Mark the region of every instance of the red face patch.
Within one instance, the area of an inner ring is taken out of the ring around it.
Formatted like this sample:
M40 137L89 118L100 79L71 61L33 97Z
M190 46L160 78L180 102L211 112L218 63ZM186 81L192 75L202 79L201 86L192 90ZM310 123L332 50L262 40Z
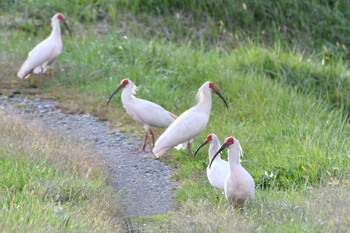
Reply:
M207 137L206 141L209 142L213 141L212 140L212 134L209 134Z
M59 13L57 16L58 19L62 21L64 18L63 14Z
M210 82L209 83L209 88L213 90L215 90L216 89L214 83Z
M121 85L124 87L129 84L129 83L128 79L124 79L121 81Z
M229 146L233 144L234 144L234 140L233 137L228 137L225 142L226 145Z

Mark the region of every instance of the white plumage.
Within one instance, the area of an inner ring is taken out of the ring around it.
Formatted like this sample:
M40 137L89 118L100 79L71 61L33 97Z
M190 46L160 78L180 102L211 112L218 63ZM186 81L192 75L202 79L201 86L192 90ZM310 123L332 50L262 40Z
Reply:
M139 123L143 125L146 133L144 139L144 143L140 152L145 152L146 145L148 136L148 132L151 134L154 145L154 135L151 129L152 126L163 128L167 127L175 120L176 116L155 103L142 99L137 98L133 95L136 93L137 88L133 82L129 79L123 79L120 85L111 95L108 100L108 104L114 95L122 88L124 88L121 97L122 102L125 109L132 119Z
M219 189L224 190L224 186L225 180L229 172L229 166L228 162L222 159L221 159L220 155L217 155L213 161L211 165L211 168L209 170L209 165L207 166L206 171L209 182L213 187ZM215 134L209 134L206 139L198 148L195 153L195 156L199 150L205 145L210 142L210 145L208 151L209 159L209 163L211 162L215 154L220 148L220 142L218 138Z
M30 51L26 60L21 67L17 74L18 78L28 78L32 73L36 74L40 74L44 73L49 69L53 69L53 63L60 54L62 50L62 42L61 35L60 22L63 22L66 27L70 31L66 23L62 14L58 13L51 19L52 25L52 30L50 36L44 40L35 47Z
M225 142L217 152L211 162L210 167L213 163L217 155L226 148L228 148L228 152L229 172L225 179L224 187L226 199L232 204L236 207L241 207L245 204L247 200L253 200L255 197L255 186L254 181L252 177L245 168L242 167L240 163L240 156L242 153L242 149L238 140L233 137L228 137Z
M178 146L180 148L185 149L187 144L189 154L192 155L191 148L191 144L194 138L200 133L204 130L208 122L212 103L211 94L212 91L219 95L227 106L228 106L226 101L218 91L213 83L208 81L203 84L199 89L197 96L198 101L197 105L194 106L183 113L173 122L157 140L153 149L153 153L158 157L164 154L170 148Z

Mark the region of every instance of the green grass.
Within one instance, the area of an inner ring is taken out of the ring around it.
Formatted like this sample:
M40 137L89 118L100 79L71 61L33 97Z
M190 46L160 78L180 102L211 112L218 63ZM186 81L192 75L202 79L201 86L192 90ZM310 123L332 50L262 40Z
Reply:
M103 172L105 169L98 155L85 145L67 137L60 137L58 132L47 132L40 124L33 122L29 123L14 115L0 111L0 198L0 214L1 218L0 227L0 232L111 232L123 230L120 201L118 195L112 192L111 188L107 186Z
M1 207L0 211L1 219L1 231L43 231L41 230L66 232L87 231L91 228L92 222L87 218L82 216L80 212L82 208L92 197L96 195L95 190L103 186L101 181L86 178L84 179L75 177L68 173L61 173L44 161L36 162L24 158L18 159L12 155L0 152L1 159L0 163L1 171L0 179L1 187L0 199Z
M123 39L112 35L102 38L93 39L91 35L83 38L66 42L65 52L61 57L57 70L64 68L65 72L57 72L55 78L44 85L52 92L59 90L59 94L64 100L64 94L60 91L67 88L89 96L97 96L92 106L86 106L86 110L92 109L104 109L104 102L123 77L128 77L141 87L138 96L158 103L178 115L194 104L196 91L203 82L210 80L214 82L230 103L230 109L226 110L220 100L214 96L212 116L207 128L195 141L195 145L202 141L208 133L216 133L221 140L230 135L237 137L240 141L247 157L246 167L250 169L258 184L266 187L270 181L264 178L265 171L272 172L276 175L276 183L282 188L294 185L302 185L306 182L313 184L324 183L332 177L343 178L349 161L346 155L349 151L349 125L346 117L349 106L349 87L345 84L350 81L350 77L342 74L348 68L340 61L329 62L322 67L315 61L299 57L294 52L271 51L253 46L238 49L234 52L209 51L194 49L186 45L179 45L153 41L149 43L136 39ZM113 102L111 108L117 107L121 113L125 113L117 97ZM331 88L338 91L340 97L334 100ZM181 164L186 163L186 156L180 152ZM15 49L28 42L20 39ZM206 163L206 155L201 156L202 166ZM310 75L322 80L322 82L312 81ZM287 67L289 73L280 71L282 66ZM334 103L340 107L333 107Z
M61 0L46 1L42 0L23 0L19 1L5 0L0 5L3 10L17 16L11 23L4 23L5 25L35 33L44 25L49 31L49 20L57 11L66 14L68 19L76 25L81 24L95 23L103 20L107 21L114 30L123 30L147 37L156 35L170 40L185 41L197 44L203 43L207 45L214 43L222 43L230 48L240 44L245 44L251 40L272 45L276 42L283 41L285 45L295 45L310 52L322 51L332 56L344 56L348 58L350 45L349 32L350 2L344 1L316 0L312 1L296 0L290 1L286 0L280 1L241 0L237 1L225 0L216 1L206 0L201 1L181 0L162 1L156 0L148 1L130 0L106 0L102 1L92 0L83 1Z
M188 45L155 41L148 42L135 38L122 38L112 34L100 37L89 33L83 37L65 38L65 51L57 63L55 78L45 83L42 87L44 91L62 100L67 108L71 108L75 111L92 111L116 122L128 119L118 97L113 100L110 110L105 108L105 100L123 78L128 77L141 88L137 96L156 102L178 115L194 104L196 91L203 82L209 80L213 81L229 102L230 107L227 111L219 98L214 97L211 119L206 129L194 142L194 147L198 146L208 133L216 133L222 141L226 137L232 135L239 139L245 153L243 164L254 178L259 190L279 189L283 190L302 189L306 186L315 186L329 182L346 180L349 172L349 124L347 119L348 103L346 99L348 87L333 81L339 76L347 83L350 77L342 75L349 67L340 60L330 60L322 66L318 58L304 57L293 52L285 52L277 49L268 49L253 45L239 48L233 52L216 50L195 49ZM194 161L189 160L185 152L173 152L173 163L178 169L176 176L182 185L176 198L184 204L189 200L198 201L216 198L212 188L206 183L204 170L207 163L207 156L204 150ZM4 49L23 54L19 48L32 46L19 35L13 34L6 40L17 41ZM333 99L328 87L338 90L345 98ZM315 82L309 79L310 74L323 80L323 82ZM142 126L135 129L142 133ZM116 110L118 115L109 115ZM297 81L291 83L292 78ZM207 196L208 191L212 196Z
M339 203L349 195L350 139L350 80L348 58L347 19L348 12L345 1L333 4L327 1L281 1L277 3L257 1L213 2L211 6L205 0L201 6L190 3L190 12L177 11L183 6L177 1L161 3L157 1L142 3L138 1L115 1L120 8L113 7L111 1L104 1L94 9L95 13L76 13L85 6L77 4L66 10L76 31L73 37L64 36L64 51L56 63L56 70L54 78L39 87L48 96L62 100L61 106L71 112L91 112L126 130L142 134L143 130L139 124L135 126L125 112L117 95L108 110L105 105L107 98L123 78L130 78L139 88L138 97L156 102L175 114L179 115L194 104L197 90L204 81L212 80L231 106L227 111L222 102L214 95L210 122L205 131L194 140L194 148L200 144L209 133L216 133L221 141L231 135L239 139L244 151L243 165L254 177L257 187L257 200L244 213L233 218L223 196L216 200L215 192L206 180L205 169L208 163L207 153L203 150L195 159L190 159L185 152L172 150L166 160L178 169L175 175L181 186L177 192L178 210L169 224L178 232L194 231L213 232L227 232L230 226L235 226L242 231L282 232L327 232L336 229L346 229L347 209ZM45 36L50 27L36 31L37 37L30 33L16 30L19 25L9 25L1 35L0 46L2 53L1 66L4 78L17 80L15 74L28 51ZM102 25L101 18L118 25L126 23L121 32L116 32L116 27L108 23L102 33L92 28L96 25ZM204 32L197 37L189 34L196 24L201 22ZM51 18L52 12L45 12L41 5L38 9L38 21L41 25L43 16ZM335 222L327 213L332 211L332 203L342 211L333 214L339 217ZM218 222L228 223L217 227L205 212L212 214ZM170 30L170 36L155 31L164 27ZM29 16L33 15L35 4L26 8ZM232 25L228 23L233 17L241 16ZM93 15L105 7L105 15ZM329 187L323 188L328 184L340 184L339 188ZM233 11L221 12L236 6L243 6ZM20 85L29 86L35 81L29 80ZM195 22L185 27L186 19ZM57 6L57 1L49 1L52 6ZM72 22L79 19L83 26ZM129 15L124 21L119 17ZM223 48L223 41L229 45ZM226 39L233 37L235 42ZM35 29L23 29L30 32Z

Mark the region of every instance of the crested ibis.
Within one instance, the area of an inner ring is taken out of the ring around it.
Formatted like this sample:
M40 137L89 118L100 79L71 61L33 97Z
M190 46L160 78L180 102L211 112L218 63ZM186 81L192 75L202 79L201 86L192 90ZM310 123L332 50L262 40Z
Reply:
M41 42L29 52L27 59L25 60L17 74L20 79L27 78L33 73L42 75L44 73L49 69L53 69L53 64L55 60L60 54L63 46L61 36L60 21L64 24L70 33L71 32L65 20L63 14L58 13L53 16L51 20L52 30L50 36Z
M204 130L208 122L212 104L211 92L216 93L224 102L228 109L228 104L224 98L217 89L213 82L206 81L198 90L197 97L198 103L194 106L183 113L171 124L157 140L153 149L153 153L158 157L164 154L168 150L173 147L185 149L187 145L189 155L193 157L191 149L191 144L194 138Z
M236 138L232 137L228 137L224 143L221 147L215 154L213 158L210 163L209 168L210 169L219 153L228 147L228 152L229 172L225 179L224 187L226 199L232 204L236 207L243 207L247 200L254 200L255 194L255 186L254 181L252 177L245 168L242 167L240 163L240 157L242 153L242 149L239 142Z
M228 162L222 159L221 159L220 155L217 155L211 166L210 170L208 165L206 169L207 177L209 181L210 184L215 188L219 189L224 190L224 182L229 172L229 166ZM208 151L209 159L209 163L212 161L213 157L215 154L220 148L220 142L218 138L215 134L209 134L206 139L197 149L194 154L195 156L201 148L205 145L209 143L210 143L209 149Z
M146 152L145 150L149 132L152 137L152 142L154 147L154 134L151 128L152 126L161 128L165 128L169 126L176 118L176 116L162 107L152 102L143 99L137 98L133 95L136 93L137 89L136 85L129 79L123 79L118 87L110 96L107 102L107 106L112 98L120 89L124 88L121 96L121 100L124 107L132 119L141 124L142 124L145 130L145 135L143 145L141 149L142 150L136 153L142 153Z

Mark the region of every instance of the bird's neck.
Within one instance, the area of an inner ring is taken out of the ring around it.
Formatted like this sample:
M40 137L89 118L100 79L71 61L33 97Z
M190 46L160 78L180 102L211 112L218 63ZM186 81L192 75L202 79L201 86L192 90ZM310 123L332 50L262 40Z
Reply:
M229 150L228 160L230 165L231 170L232 169L238 166L242 166L240 164L240 157L241 151L240 147L236 145L236 146L231 147Z
M128 87L124 89L121 96L122 100L122 102L125 106L125 103L127 103L131 101L131 100L135 98L133 95L132 88Z
M212 102L211 92L209 91L205 91L201 90L198 94L197 96L198 102L196 106L202 111L208 114L209 115L211 110Z
M61 33L60 22L57 20L53 20L51 26L52 24L52 30L50 36L50 37L61 38Z
M210 143L209 150L209 161L210 163L212 159L215 154L220 148L220 143L219 141L215 142L217 141L213 141ZM220 158L220 154L215 158L215 159Z

